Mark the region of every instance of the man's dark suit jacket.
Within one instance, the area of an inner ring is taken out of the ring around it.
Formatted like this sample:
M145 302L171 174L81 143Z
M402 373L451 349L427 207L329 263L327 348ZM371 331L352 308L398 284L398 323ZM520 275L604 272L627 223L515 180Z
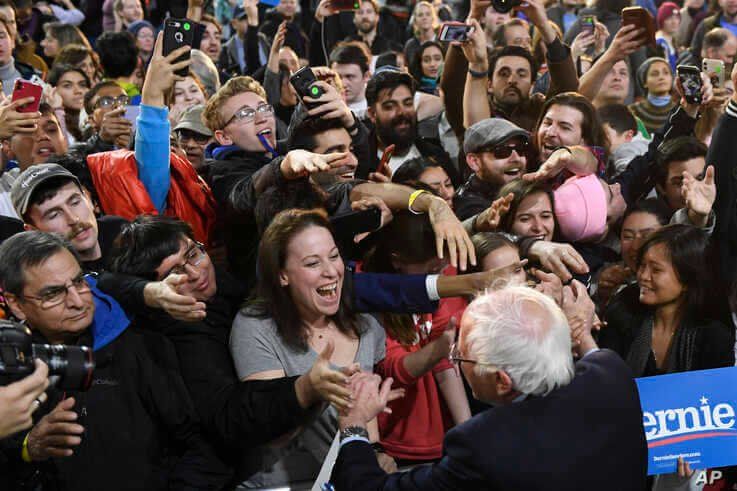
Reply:
M343 446L336 462L331 480L337 491L414 490L430 491L435 490L557 490L638 491L646 488L647 452L638 393L629 368L613 351L603 350L590 354L576 364L576 376L570 384L543 397L533 397L511 405L493 408L483 412L447 433L444 443L444 456L438 464L417 467L406 473L386 474L379 468L370 445L360 441L351 442Z

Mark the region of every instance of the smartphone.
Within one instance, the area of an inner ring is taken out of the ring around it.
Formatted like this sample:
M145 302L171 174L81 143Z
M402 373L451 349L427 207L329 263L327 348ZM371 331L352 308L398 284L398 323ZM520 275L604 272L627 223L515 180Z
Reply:
M360 0L331 0L330 5L333 10L338 11L354 11L359 10L361 5Z
M197 30L197 23L186 19L170 19L165 20L164 32L163 51L163 55L166 56L176 49L186 45L191 47L195 47L194 42L195 34ZM190 68L186 67L175 71L176 74L183 77L188 74ZM188 60L191 53L185 53L176 59L174 63Z
M442 24L439 36L439 40L445 42L453 42L451 41L463 42L467 41L469 32L474 28L470 25L459 22L447 22Z
M309 103L305 102L304 98L308 96L314 99L316 99L323 95L324 92L322 88L315 84L318 80L309 66L307 66L300 69L291 76L290 81L295 90L307 107L313 107L320 104L315 102Z
M391 175L391 172L389 168L389 163L393 155L394 150L396 145L392 144L385 148L383 153L378 167L376 172L382 173L386 175Z
M364 159L359 161L354 173L354 179L365 180L369 180L369 174L373 172L380 172L383 167L387 167L394 150L394 145L389 145L385 150L381 157L380 162L376 168L373 168L369 159Z
M134 132L137 125L137 118L140 113L140 105L127 105L124 115L123 115L125 119L131 121Z
M627 25L633 25L637 28L646 30L641 39L644 44L655 46L655 31L656 33L655 21L653 17L647 10L642 7L627 7L622 10L622 26Z
M581 21L581 31L586 33L593 34L595 30L595 24L596 18L593 16L586 15L588 16L582 16Z
M685 100L689 103L701 103L701 96L702 82L700 70L696 66L683 65L677 66L677 73L683 87Z
M725 63L721 60L705 58L702 61L702 72L706 74L709 77L714 88L724 87L725 79Z
M43 88L41 85L21 79L16 79L11 101L15 101L21 99L30 97L34 98L33 102L28 103L17 107L17 112L30 113L37 112L40 105Z
M381 210L377 207L372 207L365 210L353 211L331 217L330 220L336 235L342 241L351 241L356 235L377 230L381 227Z

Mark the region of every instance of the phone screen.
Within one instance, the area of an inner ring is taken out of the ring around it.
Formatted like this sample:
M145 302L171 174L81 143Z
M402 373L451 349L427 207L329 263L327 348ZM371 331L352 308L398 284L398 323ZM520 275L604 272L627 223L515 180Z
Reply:
M678 75L684 90L684 95L688 103L697 103L701 101L701 92L702 84L701 75L698 70L679 70Z

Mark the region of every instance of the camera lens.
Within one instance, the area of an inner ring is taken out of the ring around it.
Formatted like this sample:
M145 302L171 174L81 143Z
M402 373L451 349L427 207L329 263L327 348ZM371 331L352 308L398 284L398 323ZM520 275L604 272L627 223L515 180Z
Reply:
M515 7L521 5L521 0L492 0L492 6L497 12L502 13L506 13L510 11Z
M49 375L59 376L58 388L65 390L87 390L90 386L95 365L93 360L92 351L85 346L47 345L33 344L33 357L43 361L49 366Z

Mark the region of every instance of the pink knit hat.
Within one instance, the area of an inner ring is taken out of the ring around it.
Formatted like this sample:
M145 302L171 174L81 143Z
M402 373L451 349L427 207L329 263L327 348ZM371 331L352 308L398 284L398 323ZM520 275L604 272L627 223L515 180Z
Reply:
M583 241L600 237L605 230L607 217L607 197L603 188L596 175L592 174L584 177L573 177L564 182L554 193L554 210L561 235L564 239L574 242Z
M665 20L674 15L680 16L680 10L679 6L675 3L671 2L665 2L660 5L657 11L657 23L658 29L661 29Z

